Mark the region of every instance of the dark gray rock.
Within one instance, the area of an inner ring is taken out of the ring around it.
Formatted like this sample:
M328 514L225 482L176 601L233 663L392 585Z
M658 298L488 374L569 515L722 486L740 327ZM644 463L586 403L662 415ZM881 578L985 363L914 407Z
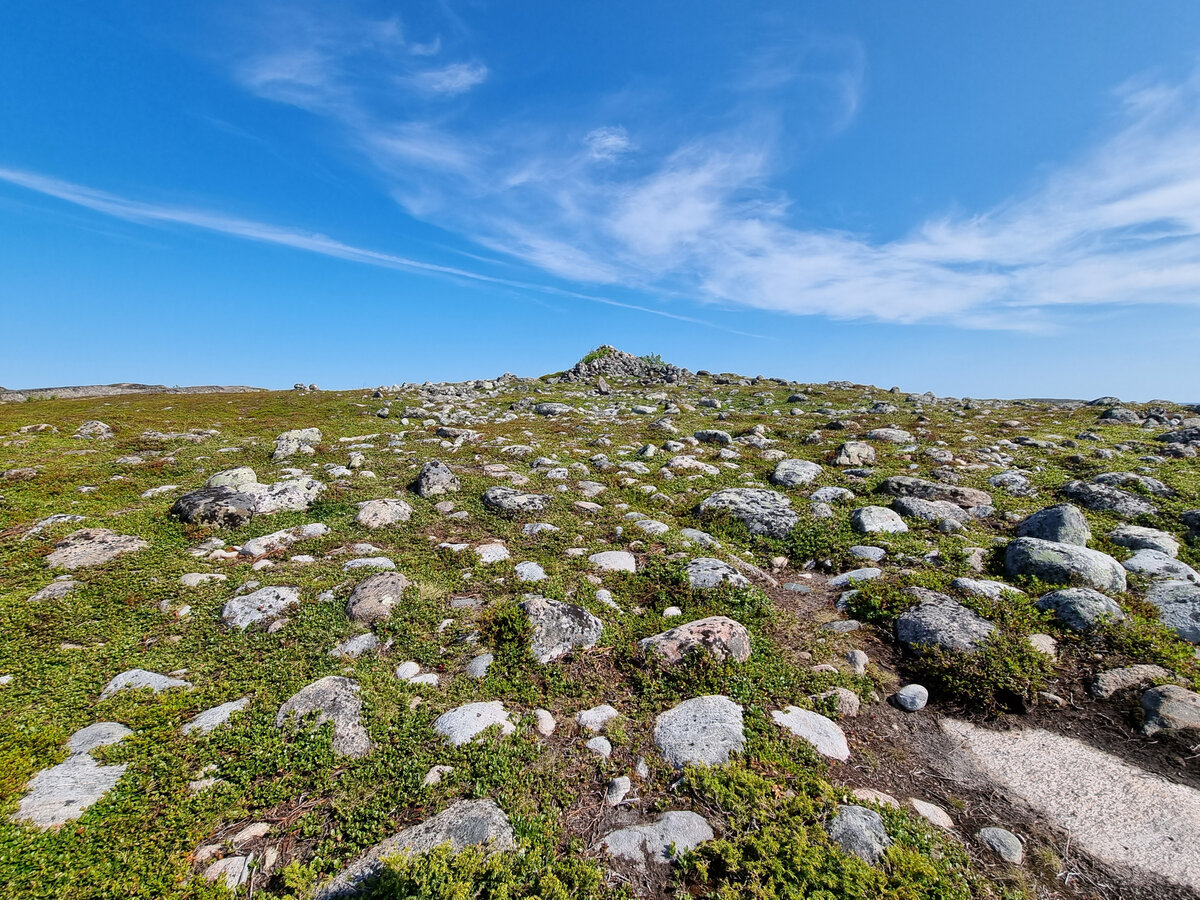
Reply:
M424 464L413 486L415 493L424 498L458 491L460 487L459 480L445 463L437 460L432 460Z
M909 476L893 476L884 480L879 487L879 493L895 497L914 497L920 499L934 501L945 501L964 508L979 506L991 506L992 498L988 493L975 489L956 485L931 482Z
M825 826L827 834L843 851L873 865L878 863L892 842L887 833L882 817L875 811L858 805L842 805Z
M403 593L410 583L404 575L397 572L380 572L365 579L354 588L347 601L346 612L349 619L357 624L369 626L388 619L403 597Z
M1039 609L1053 612L1056 618L1071 630L1078 632L1090 631L1103 621L1121 621L1126 617L1116 602L1103 594L1089 588L1071 588L1048 593L1039 598L1036 604Z
M1119 593L1126 589L1126 573L1121 564L1106 554L1075 545L1048 541L1035 538L1021 537L1010 542L1005 552L1005 570L1009 577L1024 576L1035 577L1048 584L1081 585L1099 590Z
M1028 537L1085 547L1092 536L1086 517L1078 508L1071 504L1061 504L1037 511L1017 525L1016 531L1017 537Z
M918 650L923 647L938 647L944 650L971 652L978 650L984 640L996 630L994 625L948 596L924 588L910 587L905 589L905 593L918 598L920 602L903 613L896 621L897 640L909 650Z
M538 662L545 664L574 650L594 647L602 635L603 623L596 617L581 607L541 597L532 597L519 604L532 625L531 650Z

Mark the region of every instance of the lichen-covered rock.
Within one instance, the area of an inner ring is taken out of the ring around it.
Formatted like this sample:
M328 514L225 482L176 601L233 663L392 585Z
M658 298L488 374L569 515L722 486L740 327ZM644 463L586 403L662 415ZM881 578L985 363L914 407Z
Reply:
M1133 518L1143 515L1153 515L1157 513L1157 508L1149 502L1131 493L1109 485L1077 480L1066 483L1062 489L1063 496L1084 508L1112 513L1123 518Z
M879 492L894 497L911 497L932 501L945 501L964 508L992 505L992 498L987 492L958 485L927 481L909 476L893 476L884 480L879 487Z
M799 516L791 507L790 499L776 491L752 488L727 488L715 492L700 503L696 511L699 516L703 517L715 514L727 514L741 521L751 533L778 538L786 537L799 521Z
M414 492L424 498L455 492L461 488L459 480L445 463L438 460L431 460L423 465L413 485Z
M739 753L744 749L743 708L727 697L719 695L708 695L685 700L657 717L653 735L655 743L668 763L679 770L690 764L719 765L728 762L732 753Z
M1126 572L1119 562L1106 554L1080 546L1026 537L1010 541L1005 554L1005 571L1009 577L1026 576L1035 577L1048 584L1076 584L1093 588L1100 591L1123 592L1126 588Z
M904 592L918 598L920 602L903 613L896 621L897 640L907 649L918 650L923 647L937 647L945 650L973 652L979 649L985 639L995 631L994 625L948 596L924 588L908 587Z
M399 572L380 572L366 578L353 589L347 601L346 612L349 619L357 624L369 626L388 619L401 600L405 589L410 585L409 579Z
M718 661L745 662L751 654L751 645L749 633L743 625L725 616L714 616L687 623L639 641L639 646L644 654L656 654L670 663L679 663L692 653L707 653Z
M511 516L541 512L547 508L551 501L551 497L547 495L528 493L524 493L513 488L498 485L487 489L482 496L483 505L498 513Z
M821 466L810 461L798 459L784 459L777 464L770 477L771 483L784 487L795 487L808 484L820 476L822 472Z
M314 893L314 900L333 900L357 894L367 882L381 872L385 858L402 854L418 855L447 844L455 853L470 847L478 847L490 852L511 851L515 846L514 835L510 822L502 810L490 799L459 800L428 820L406 828L372 847L349 864L334 878Z
M275 720L276 727L282 728L291 721L315 727L331 722L333 727L332 747L335 752L346 757L359 758L365 756L373 749L373 744L361 720L362 703L357 682L344 677L330 675L311 683L292 696L280 707Z
M880 814L873 810L858 805L842 805L826 825L827 835L844 851L873 865L879 862L884 852L892 843Z
M1112 599L1090 588L1071 588L1048 593L1039 598L1036 604L1039 609L1053 612L1056 618L1073 631L1080 632L1090 631L1104 621L1119 621L1124 619L1124 613Z
M284 586L270 586L232 598L224 605L221 615L224 622L231 627L244 630L253 625L272 622L282 617L289 607L300 604L299 592L297 588Z
M394 498L384 498L358 503L359 511L355 519L356 523L370 529L386 527L409 521L413 511L411 506L403 500Z
M744 587L749 585L749 581L732 566L720 560L713 558L700 557L690 561L684 570L690 586L696 589L705 590L716 588L723 584L727 584L734 587Z
M1086 517L1077 507L1071 504L1061 504L1036 511L1017 525L1016 532L1017 537L1028 537L1086 547L1092 536Z
M595 646L603 633L603 623L596 617L581 607L541 597L532 597L520 603L520 607L528 618L532 629L531 638L531 651L538 663L548 663L576 649L588 649Z
M122 555L145 549L149 546L148 542L136 536L120 535L104 528L89 528L75 531L56 544L54 550L45 558L49 568L71 570L106 564Z

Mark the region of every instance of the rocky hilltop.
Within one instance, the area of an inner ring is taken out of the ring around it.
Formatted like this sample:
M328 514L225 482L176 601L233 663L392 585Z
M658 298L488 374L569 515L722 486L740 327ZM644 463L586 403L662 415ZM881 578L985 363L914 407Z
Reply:
M1200 896L1200 572L1200 417L1176 403L966 400L840 382L809 384L687 370L604 346L555 375L333 392L297 385L297 391L29 399L0 409L0 897L744 898L1195 898Z

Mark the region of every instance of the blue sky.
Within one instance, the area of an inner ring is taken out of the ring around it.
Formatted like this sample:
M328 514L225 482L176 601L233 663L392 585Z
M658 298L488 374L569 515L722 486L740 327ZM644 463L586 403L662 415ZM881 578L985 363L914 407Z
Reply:
M555 371L602 342L688 366L817 381L845 379L960 396L1096 396L1200 401L1200 4L1088 2L489 3L151 2L9 2L0 11L0 381L13 387L133 380L173 384L317 382L329 388Z

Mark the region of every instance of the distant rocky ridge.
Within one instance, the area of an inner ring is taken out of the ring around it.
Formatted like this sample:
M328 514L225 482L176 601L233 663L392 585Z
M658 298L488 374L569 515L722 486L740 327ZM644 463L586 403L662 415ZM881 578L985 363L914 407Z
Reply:
M238 385L230 386L211 385L175 387L134 383L116 383L105 385L92 385L8 390L0 387L0 403L24 401L28 399L70 399L91 398L132 394L159 393L190 394L265 392L265 388Z

